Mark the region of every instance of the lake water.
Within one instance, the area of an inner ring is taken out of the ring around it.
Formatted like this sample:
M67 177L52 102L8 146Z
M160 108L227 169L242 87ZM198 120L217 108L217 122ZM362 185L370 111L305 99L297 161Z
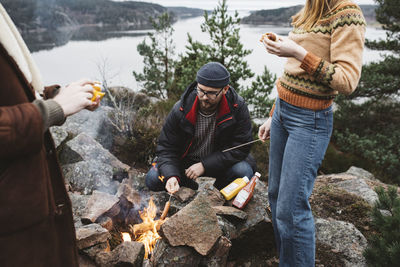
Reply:
M42 40L39 46L36 40L27 40L29 47L34 51L33 56L38 65L43 77L44 83L48 85L57 83L63 85L84 77L99 80L104 76L100 73L105 73L109 85L116 86L127 86L137 91L138 86L131 71L141 72L143 67L143 59L137 51L136 47L146 36L146 30L135 30L115 31L103 28L90 28L89 30L72 33L49 42L46 50ZM265 66L278 76L282 74L285 59L268 54L259 40L262 33L269 32L275 32L280 35L287 35L290 30L290 27L241 25L240 36L245 48L252 50L252 54L246 58L252 70L257 74L261 74ZM203 16L188 19L180 20L173 25L175 31L173 35L176 56L185 52L187 43L187 33L191 34L194 39L206 43L209 38L206 33L201 32L200 25L204 20ZM363 63L380 60L382 52L365 49ZM366 37L370 39L386 38L385 30L368 27ZM66 44L50 48L58 41ZM246 12L240 12L241 16L246 15Z

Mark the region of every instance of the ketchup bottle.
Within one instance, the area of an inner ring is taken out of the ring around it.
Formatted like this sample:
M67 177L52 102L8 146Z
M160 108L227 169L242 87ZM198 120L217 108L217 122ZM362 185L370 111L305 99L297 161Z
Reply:
M240 209L243 209L247 204L252 197L253 195L256 184L261 175L260 173L256 172L247 185L240 190L233 202L232 205Z

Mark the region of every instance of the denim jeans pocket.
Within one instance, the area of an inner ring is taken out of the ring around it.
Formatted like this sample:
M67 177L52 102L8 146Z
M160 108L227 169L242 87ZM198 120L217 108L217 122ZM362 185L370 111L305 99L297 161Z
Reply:
M326 133L329 138L330 138L332 133L333 127L333 109L331 108L328 110L324 111L324 115L326 126Z

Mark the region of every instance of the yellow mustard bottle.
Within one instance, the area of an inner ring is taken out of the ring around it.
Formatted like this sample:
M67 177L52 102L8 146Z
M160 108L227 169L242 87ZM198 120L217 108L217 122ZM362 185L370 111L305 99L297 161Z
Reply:
M246 176L242 177L244 178L238 178L236 179L228 185L221 190L220 189L221 194L225 197L226 200L230 200L231 199L238 194L239 191L249 182L249 178Z
M93 96L91 100L92 102L96 100L97 96L101 97L100 98L100 100L104 97L105 93L103 92L101 92L101 84L97 82L96 81L94 85L92 85L93 91Z

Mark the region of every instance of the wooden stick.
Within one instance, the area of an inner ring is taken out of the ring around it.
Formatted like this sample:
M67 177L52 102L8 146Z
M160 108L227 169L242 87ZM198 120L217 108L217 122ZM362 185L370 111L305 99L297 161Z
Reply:
M231 150L232 150L248 145L262 140L260 139L256 139L258 140L254 140L243 144L238 145L234 147L229 148L222 151L223 152L227 152Z

